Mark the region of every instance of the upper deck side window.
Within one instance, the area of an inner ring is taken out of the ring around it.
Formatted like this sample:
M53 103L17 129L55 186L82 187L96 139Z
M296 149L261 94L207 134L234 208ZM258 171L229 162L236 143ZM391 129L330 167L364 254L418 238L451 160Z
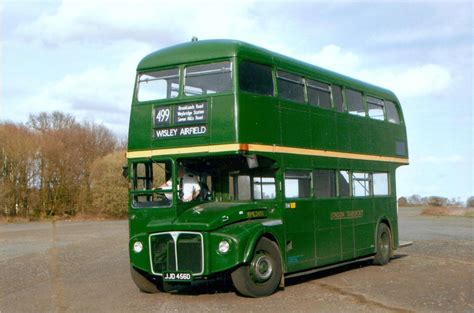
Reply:
M332 107L331 100L331 90L330 85L325 83L309 79L307 81L307 88L308 102L312 105L330 109Z
M348 89L346 89L347 109L349 114L350 114L361 116L366 116L362 93L354 90Z
M342 112L344 111L343 100L342 88L341 87L336 85L332 85L331 87L331 90L334 106L337 112Z
M394 103L390 101L385 101L385 108L388 122L398 124L400 124L400 118L395 103Z
M384 121L384 101L378 98L368 96L367 98L368 116L373 119L380 120Z
M173 69L169 69L139 74L138 79L138 84L137 97L139 101L146 101L164 99L174 98L178 96L179 90L179 71L178 67Z
M272 96L274 87L273 88L272 68L269 66L248 61L241 61L239 67L239 86L241 91L244 91L268 96Z
M187 96L194 96L198 95L220 93L232 90L232 69L230 61L223 61L208 64L204 64L191 66L186 66L185 71L184 94Z
M297 75L282 71L278 70L277 73L277 81L278 93L280 97L289 100L297 102L304 103L305 102L304 91L305 86L304 85L304 80L302 76Z

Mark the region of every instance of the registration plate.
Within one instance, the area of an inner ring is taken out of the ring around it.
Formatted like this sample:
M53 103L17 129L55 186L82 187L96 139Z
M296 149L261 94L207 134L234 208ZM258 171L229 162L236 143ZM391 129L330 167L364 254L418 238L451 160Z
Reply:
M193 277L192 278L192 274L188 272L167 272L163 273L163 279L164 281L173 282L191 282Z

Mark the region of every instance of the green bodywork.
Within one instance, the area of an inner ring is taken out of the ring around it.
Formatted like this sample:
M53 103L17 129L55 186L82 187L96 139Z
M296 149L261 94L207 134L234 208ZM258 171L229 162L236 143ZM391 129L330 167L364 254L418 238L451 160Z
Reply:
M217 155L232 155L255 154L275 161L276 198L268 200L230 201L228 184L223 178L212 190L214 200L185 203L178 201L175 187L173 206L165 208L134 208L129 200L130 259L133 266L151 274L149 234L173 231L192 231L202 233L204 249L204 270L201 277L231 269L250 260L257 241L263 236L273 239L280 248L285 273L293 272L326 265L374 254L377 229L380 222L386 222L392 231L394 248L398 248L398 232L396 198L395 170L402 163L396 162L257 151L208 152L182 153L178 151L165 155L146 157L135 157L133 152L224 144L253 144L311 149L395 158L408 158L408 153L402 156L396 148L397 142L407 145L406 130L399 101L392 92L243 42L226 40L211 40L185 43L157 51L145 57L138 65L137 72L142 73L175 67L182 69L188 64L201 64L222 60L232 61L233 90L223 93L190 97L183 94L182 70L178 97L138 103L135 90L132 103L128 141L129 167L135 162L170 159L173 165L173 184L177 185L176 168L179 159ZM400 125L284 100L277 96L275 69L279 69L363 92L365 98L372 95L395 103L401 120ZM288 169L312 170L316 168L350 170L389 173L390 196L289 199L284 198L284 172ZM153 134L154 110L160 107L202 101L208 102L208 133L201 135L155 140ZM272 66L275 89L273 96L264 96L240 91L238 81L238 63L247 60ZM332 219L333 213L363 210L363 215L356 218ZM231 243L229 252L224 255L217 252L217 246L224 238ZM136 241L143 242L143 252L135 253L132 248Z

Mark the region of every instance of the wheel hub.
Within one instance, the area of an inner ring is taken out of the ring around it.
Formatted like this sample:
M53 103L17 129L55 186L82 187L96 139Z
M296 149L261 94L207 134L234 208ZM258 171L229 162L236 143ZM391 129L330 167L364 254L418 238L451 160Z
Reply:
M254 258L251 263L251 270L253 278L258 282L264 282L268 280L271 276L273 272L273 267L271 258L264 254L259 254L254 257Z

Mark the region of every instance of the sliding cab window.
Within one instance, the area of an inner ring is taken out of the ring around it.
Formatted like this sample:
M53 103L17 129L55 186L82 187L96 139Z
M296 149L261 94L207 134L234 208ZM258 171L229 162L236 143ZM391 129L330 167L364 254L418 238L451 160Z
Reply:
M332 107L331 102L331 90L328 84L313 80L307 80L307 89L308 101L311 105L316 106L323 108L329 109Z
M349 114L357 115L360 116L364 116L366 115L364 106L362 93L360 92L349 89L346 90L347 109Z
M144 73L138 75L137 98L139 102L145 101L165 99L174 98L178 96L179 88L179 72L178 68L173 68L175 69L170 69Z
M298 198L302 199L311 197L311 171L291 170L285 172L285 198Z
M301 103L304 103L305 99L304 98L304 82L303 77L293 74L282 71L277 71L277 83L278 93L279 97L288 100Z
M171 182L172 178L172 172L171 161L149 161L145 162L137 162L132 164L132 188L131 192L132 200L132 206L136 208L161 207L169 207L172 203L172 186Z
M368 114L370 118L383 121L384 119L384 101L380 99L373 97L367 97L367 102Z
M234 176L230 176L229 184L230 190L229 194L233 195L233 199L238 200L251 200L251 177L248 175L236 175Z
M189 96L206 95L211 94L227 92L232 89L232 69L230 61L222 61L213 63L190 66L185 67L184 95Z
M319 169L313 171L314 183L315 196L318 198L325 198L336 197L337 193L336 194L337 189L336 184L336 171L329 169Z
M396 124L400 124L400 120L399 116L395 103L394 103L390 101L385 101L385 106L387 118L388 122Z
M241 91L243 91L262 95L271 96L273 95L273 87L272 68L269 66L248 61L242 61L239 65L239 86Z
M275 177L254 176L253 179L253 195L255 200L274 199L275 199L276 195Z

